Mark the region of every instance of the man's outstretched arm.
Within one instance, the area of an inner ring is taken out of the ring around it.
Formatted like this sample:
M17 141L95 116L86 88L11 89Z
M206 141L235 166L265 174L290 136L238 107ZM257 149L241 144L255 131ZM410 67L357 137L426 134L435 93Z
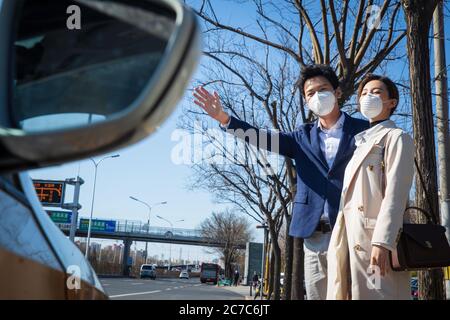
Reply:
M230 133L259 148L274 152L284 156L290 157L294 157L294 151L296 147L296 143L292 133L275 132L271 133L264 130L260 130L244 121L228 115L223 109L217 91L212 94L202 87L196 87L194 93L194 103L201 107L210 117L218 121L222 128L226 128L228 133Z

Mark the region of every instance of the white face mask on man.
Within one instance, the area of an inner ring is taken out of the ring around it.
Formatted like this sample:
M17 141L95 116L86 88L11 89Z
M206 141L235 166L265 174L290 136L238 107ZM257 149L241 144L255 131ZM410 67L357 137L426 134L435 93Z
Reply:
M315 114L320 117L326 116L332 112L335 106L336 98L333 92L329 91L325 91L321 92L316 92L313 97L311 97L307 104L309 109Z
M383 109L383 102L379 96L369 93L368 93L360 99L360 111L363 116L369 120L373 119L377 117L382 113Z

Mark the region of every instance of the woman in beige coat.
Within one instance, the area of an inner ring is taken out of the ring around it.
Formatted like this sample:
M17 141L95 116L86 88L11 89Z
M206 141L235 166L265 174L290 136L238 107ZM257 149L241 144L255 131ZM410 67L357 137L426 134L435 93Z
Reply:
M328 251L328 276L327 299L410 299L409 272L394 272L390 266L389 252L396 248L413 177L414 149L412 138L402 130L396 127L395 123L389 119L398 104L399 94L395 85L389 78L370 74L361 83L358 89L358 96L361 113L371 122L371 128L355 136L356 150L345 171L339 214L333 230Z

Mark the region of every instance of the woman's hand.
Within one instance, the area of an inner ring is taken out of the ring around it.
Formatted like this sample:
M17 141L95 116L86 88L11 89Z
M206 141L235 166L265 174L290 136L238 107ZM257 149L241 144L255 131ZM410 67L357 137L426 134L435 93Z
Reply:
M381 246L373 245L372 248L371 256L370 261L370 265L379 267L381 276L385 276L388 272L390 266L389 265L389 250Z
M223 110L218 93L214 91L214 96L201 86L196 88L195 89L194 96L195 98L194 103L201 107L202 109L206 111L209 116L218 121L223 125L224 125L229 121L229 117L227 113L223 111Z

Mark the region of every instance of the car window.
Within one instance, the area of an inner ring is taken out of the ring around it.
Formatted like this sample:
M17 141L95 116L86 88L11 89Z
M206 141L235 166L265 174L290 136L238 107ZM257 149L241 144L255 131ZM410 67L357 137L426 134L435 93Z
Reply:
M151 266L142 266L142 270L153 270L153 267Z

